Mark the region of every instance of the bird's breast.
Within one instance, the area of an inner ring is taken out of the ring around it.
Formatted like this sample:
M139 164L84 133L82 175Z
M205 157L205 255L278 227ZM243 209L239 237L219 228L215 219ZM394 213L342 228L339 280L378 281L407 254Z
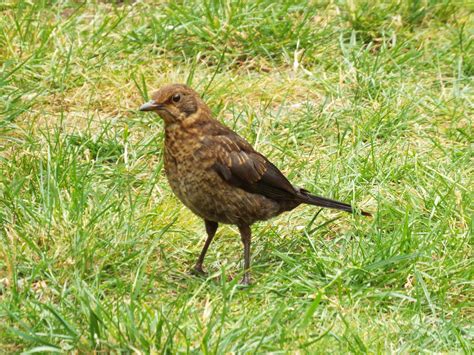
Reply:
M178 129L171 129L166 131L165 140L165 150L164 155L165 171L171 187L176 195L187 205L191 203L196 193L200 186L205 185L209 177L206 173L207 163L198 157L200 149L202 145L201 141L198 136Z

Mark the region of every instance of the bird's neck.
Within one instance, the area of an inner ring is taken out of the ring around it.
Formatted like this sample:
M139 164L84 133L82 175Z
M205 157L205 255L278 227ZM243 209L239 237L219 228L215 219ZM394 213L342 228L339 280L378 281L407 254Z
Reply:
M170 170L170 166L178 166L182 162L186 160L193 159L195 152L199 150L203 143L203 139L209 134L210 127L216 124L215 123L211 116L205 112L198 110L197 112L189 116L185 120L172 124L165 125L165 168Z
M212 119L209 111L199 108L196 112L186 117L182 117L178 120L171 123L165 123L165 130L166 136L170 135L179 134L193 134L197 133L196 130L206 125Z

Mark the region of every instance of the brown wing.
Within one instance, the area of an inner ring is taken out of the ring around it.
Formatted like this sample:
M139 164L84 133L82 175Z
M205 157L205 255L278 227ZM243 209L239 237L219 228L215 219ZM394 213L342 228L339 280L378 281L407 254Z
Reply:
M249 192L263 195L280 202L281 211L291 210L301 203L305 203L323 207L338 209L352 213L354 210L351 205L334 200L310 194L307 190L293 187L283 174L266 158L254 150L249 143L228 128L222 125L217 121L211 119L194 123L199 126L199 130L203 137L201 141L203 145L196 153L207 161L212 161L211 168L228 183ZM371 215L367 212L361 211L362 215Z
M216 161L212 167L222 178L230 184L252 193L257 193L276 200L292 200L296 198L297 194L294 188L282 173L266 158L262 155L254 150L249 143L226 127L222 127L216 134L207 136L204 140L205 146L217 153L217 157Z

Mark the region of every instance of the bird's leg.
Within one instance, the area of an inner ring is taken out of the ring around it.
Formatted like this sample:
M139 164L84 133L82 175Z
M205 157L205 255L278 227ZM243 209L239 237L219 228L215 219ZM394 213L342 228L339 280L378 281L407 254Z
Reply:
M208 249L215 235L216 231L218 227L218 223L212 221L206 220L205 221L205 225L207 234L207 238L205 242L204 246L196 263L194 267L194 272L195 272L199 274L204 274L204 272L203 267L202 269L204 259Z
M249 285L250 283L250 275L249 271L250 267L250 253L251 233L251 229L249 225L241 225L243 226L239 226L239 229L241 236L242 243L244 244L244 275L241 284L245 285Z

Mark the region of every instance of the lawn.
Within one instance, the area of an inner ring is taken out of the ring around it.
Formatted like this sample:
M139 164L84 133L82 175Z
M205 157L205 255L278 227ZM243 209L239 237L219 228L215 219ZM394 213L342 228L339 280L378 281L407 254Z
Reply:
M287 352L312 353L473 352L474 331L474 267L472 225L473 145L474 8L468 1L428 0L386 1L180 1L176 2L118 1L2 1L0 9L0 352L105 352L224 353ZM293 182L317 194L352 203L373 213L372 219L305 205L268 222L253 225L252 284L248 289L237 285L242 273L243 249L235 226L221 226L204 263L209 276L201 278L189 273L205 240L204 224L173 196L163 171L163 124L157 115L137 111L154 89L171 82L187 83L202 95L216 117L239 133L273 161Z

